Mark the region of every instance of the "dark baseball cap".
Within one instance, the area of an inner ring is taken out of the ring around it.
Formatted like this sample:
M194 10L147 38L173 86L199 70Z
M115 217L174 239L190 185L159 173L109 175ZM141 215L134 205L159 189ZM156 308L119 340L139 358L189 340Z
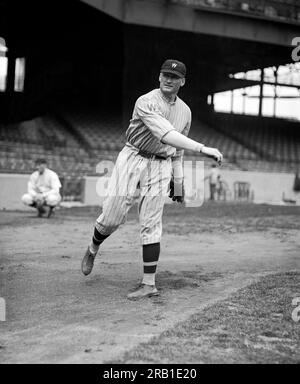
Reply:
M186 68L185 64L177 60L168 59L162 64L161 71L163 73L171 73L183 78L186 76Z
M36 165L47 164L47 160L44 158L39 158L35 160L35 163Z

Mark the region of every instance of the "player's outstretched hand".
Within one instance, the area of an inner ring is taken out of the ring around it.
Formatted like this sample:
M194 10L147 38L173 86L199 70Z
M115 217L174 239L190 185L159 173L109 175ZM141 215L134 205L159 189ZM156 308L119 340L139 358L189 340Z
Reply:
M208 157L212 158L220 165L221 165L223 160L223 156L220 151L216 148L208 147L204 146L203 148L202 146L201 153L202 153Z
M182 203L184 202L184 194L185 194L183 181L179 183L175 182L174 181L173 177L170 182L170 186L169 197L174 201L176 201Z

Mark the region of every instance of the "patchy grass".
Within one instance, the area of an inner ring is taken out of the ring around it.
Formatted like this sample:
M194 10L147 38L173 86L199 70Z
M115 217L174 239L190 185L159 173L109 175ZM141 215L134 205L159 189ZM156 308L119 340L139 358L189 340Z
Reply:
M300 363L300 323L292 320L292 311L296 308L292 306L292 299L300 296L300 272L292 271L268 276L255 283L239 291L227 299L209 307L194 315L187 321L179 324L174 328L169 330L128 352L121 359L107 362L109 363L246 363Z

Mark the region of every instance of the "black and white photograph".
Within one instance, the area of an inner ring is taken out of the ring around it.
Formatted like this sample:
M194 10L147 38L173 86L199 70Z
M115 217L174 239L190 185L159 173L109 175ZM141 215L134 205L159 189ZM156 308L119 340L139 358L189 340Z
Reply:
M200 381L203 365L263 365L300 364L300 0L0 0L0 365L91 365L98 369L95 382L136 382L140 380Z

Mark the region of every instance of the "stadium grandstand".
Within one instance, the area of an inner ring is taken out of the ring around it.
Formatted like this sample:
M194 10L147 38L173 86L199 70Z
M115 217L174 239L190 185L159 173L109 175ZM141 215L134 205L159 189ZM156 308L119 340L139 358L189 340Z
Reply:
M228 12L232 14L243 15L247 17L257 17L274 19L279 22L294 22L296 23L300 21L300 5L298 0L266 0L262 1L256 0L170 0L174 3L181 4L194 7L195 8L213 11L224 12Z
M83 177L96 175L97 164L102 160L114 160L125 142L125 133L136 96L155 88L160 63L167 57L177 57L187 63L188 71L187 83L180 96L192 107L193 121L190 137L221 150L225 157L224 169L233 170L294 173L300 166L300 119L263 115L263 105L269 96L264 95L263 86L274 89L273 104L280 101L279 89L294 89L298 95L281 97L289 98L300 111L299 84L295 79L281 83L277 78L272 82L263 76L264 69L273 68L275 72L282 66L291 65L292 40L300 27L300 3L294 0L187 0L69 1L62 3L55 0L41 3L33 1L23 2L0 0L0 27L0 173L27 174L32 172L35 159L46 156L50 168L57 172L64 182L64 200L82 200ZM257 86L257 115L241 113L218 111L212 101L219 93L250 89ZM234 75L257 69L262 75L254 79ZM186 153L186 158L195 159L192 154Z

